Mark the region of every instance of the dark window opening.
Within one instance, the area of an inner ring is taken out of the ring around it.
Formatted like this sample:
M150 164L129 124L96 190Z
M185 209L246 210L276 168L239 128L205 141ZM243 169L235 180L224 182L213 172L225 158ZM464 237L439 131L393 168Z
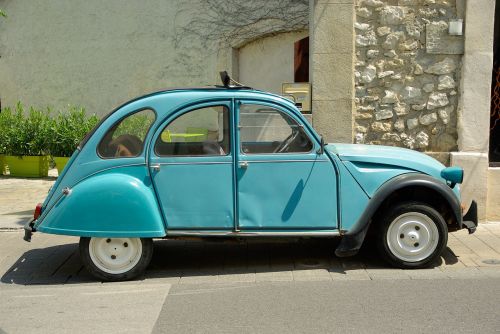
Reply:
M495 9L494 46L494 53L492 77L491 106L490 123L489 159L491 167L492 166L500 167L500 5L497 5Z
M306 37L294 43L294 82L309 82L309 37Z

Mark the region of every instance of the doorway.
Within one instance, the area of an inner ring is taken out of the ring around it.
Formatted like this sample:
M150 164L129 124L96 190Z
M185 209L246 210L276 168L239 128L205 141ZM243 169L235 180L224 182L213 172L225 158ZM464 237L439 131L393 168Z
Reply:
M489 153L490 166L495 167L500 167L500 5L495 7L494 33L493 60L492 81L491 98L490 121L490 130Z

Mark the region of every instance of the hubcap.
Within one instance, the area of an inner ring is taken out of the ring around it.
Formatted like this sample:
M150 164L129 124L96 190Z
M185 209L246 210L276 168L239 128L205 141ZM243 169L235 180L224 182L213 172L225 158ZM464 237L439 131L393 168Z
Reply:
M142 244L140 238L91 238L89 245L89 251L91 259L96 266L103 271L110 274L122 274L134 268L141 258L142 250Z
M409 262L415 262L423 260L431 256L437 247L439 239L439 233L436 225L430 217L418 212L410 212L398 216L390 225L387 232L387 244L392 254L401 260Z

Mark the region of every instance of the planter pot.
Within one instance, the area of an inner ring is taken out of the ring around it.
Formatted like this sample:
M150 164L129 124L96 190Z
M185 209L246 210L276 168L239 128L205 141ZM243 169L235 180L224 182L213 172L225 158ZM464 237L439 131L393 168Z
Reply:
M6 173L6 169L7 165L6 164L5 157L2 153L0 156L0 175L2 175Z
M58 175L61 175L64 169L70 158L71 157L53 157L53 159L56 165L56 167L58 171Z
M9 167L10 175L20 177L48 177L48 163L49 161L48 156L5 156L6 162Z

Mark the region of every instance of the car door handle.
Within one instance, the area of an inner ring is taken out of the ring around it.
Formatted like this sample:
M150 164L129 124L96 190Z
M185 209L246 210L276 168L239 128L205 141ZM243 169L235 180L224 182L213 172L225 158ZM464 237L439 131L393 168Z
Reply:
M159 170L160 172L161 165L159 164L154 164L149 166L154 170L158 172Z
M247 169L249 165L250 164L246 161L241 161L243 162L239 162L239 167L243 169Z

